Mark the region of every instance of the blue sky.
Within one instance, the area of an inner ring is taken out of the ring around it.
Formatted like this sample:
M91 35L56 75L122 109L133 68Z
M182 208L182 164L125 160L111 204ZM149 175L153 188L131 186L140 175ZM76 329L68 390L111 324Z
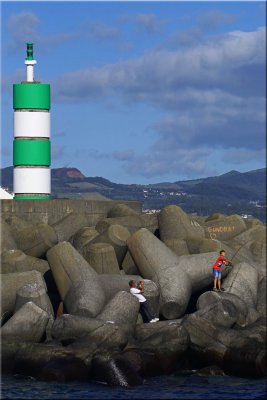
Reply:
M12 164L13 120L12 97L12 85L26 79L26 69L24 65L26 41L34 41L35 79L51 85L51 122L52 168L76 167L87 176L101 176L118 183L138 183L142 184L189 179L219 175L234 169L241 172L265 167L265 123L266 13L266 2L201 2L180 1L164 2L100 2L2 2L2 168Z

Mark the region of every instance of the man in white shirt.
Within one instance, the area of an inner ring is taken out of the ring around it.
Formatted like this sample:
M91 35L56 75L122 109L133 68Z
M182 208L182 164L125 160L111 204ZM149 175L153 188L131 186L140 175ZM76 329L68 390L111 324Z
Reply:
M142 316L144 322L148 322L153 323L159 321L159 318L155 318L153 314L149 304L146 299L142 294L143 292L144 294L144 286L143 281L139 281L137 284L137 289L135 286L135 281L131 280L129 283L130 289L130 293L137 297L139 301L140 305L140 312ZM141 289L138 288L141 287Z

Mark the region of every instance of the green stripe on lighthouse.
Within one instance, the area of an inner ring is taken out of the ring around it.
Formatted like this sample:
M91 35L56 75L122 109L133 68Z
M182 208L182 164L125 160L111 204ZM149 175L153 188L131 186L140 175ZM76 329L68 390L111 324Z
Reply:
M20 84L13 84L13 109L45 109L50 110L50 85L48 84L24 83Z
M50 141L46 140L14 140L13 145L13 166L24 165L49 166L51 162L50 151Z

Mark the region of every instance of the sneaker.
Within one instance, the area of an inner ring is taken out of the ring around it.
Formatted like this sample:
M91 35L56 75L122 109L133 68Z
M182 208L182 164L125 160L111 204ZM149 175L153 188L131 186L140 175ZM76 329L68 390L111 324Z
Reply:
M154 322L158 322L159 320L159 318L154 318Z
M221 287L220 291L225 291L225 289Z
M213 288L213 291L218 291L218 289L217 288Z
M153 319L148 322L151 323L158 322L154 320L156 319Z

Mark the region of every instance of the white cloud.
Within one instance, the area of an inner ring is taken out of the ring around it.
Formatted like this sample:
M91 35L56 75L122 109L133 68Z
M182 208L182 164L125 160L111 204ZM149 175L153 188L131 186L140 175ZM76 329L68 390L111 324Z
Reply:
M149 33L161 33L163 32L168 21L169 20L159 20L157 16L154 14L138 14L135 19L136 23L136 29L139 31L145 31Z
M35 44L38 44L38 48L43 51L51 51L50 45L57 45L69 40L78 38L81 34L80 32L66 33L61 33L42 35L38 33L38 29L41 23L38 17L33 13L29 11L25 11L17 14L12 14L6 25L10 36L10 40L8 41L7 46L8 51L14 53L18 51L27 41L31 41Z

